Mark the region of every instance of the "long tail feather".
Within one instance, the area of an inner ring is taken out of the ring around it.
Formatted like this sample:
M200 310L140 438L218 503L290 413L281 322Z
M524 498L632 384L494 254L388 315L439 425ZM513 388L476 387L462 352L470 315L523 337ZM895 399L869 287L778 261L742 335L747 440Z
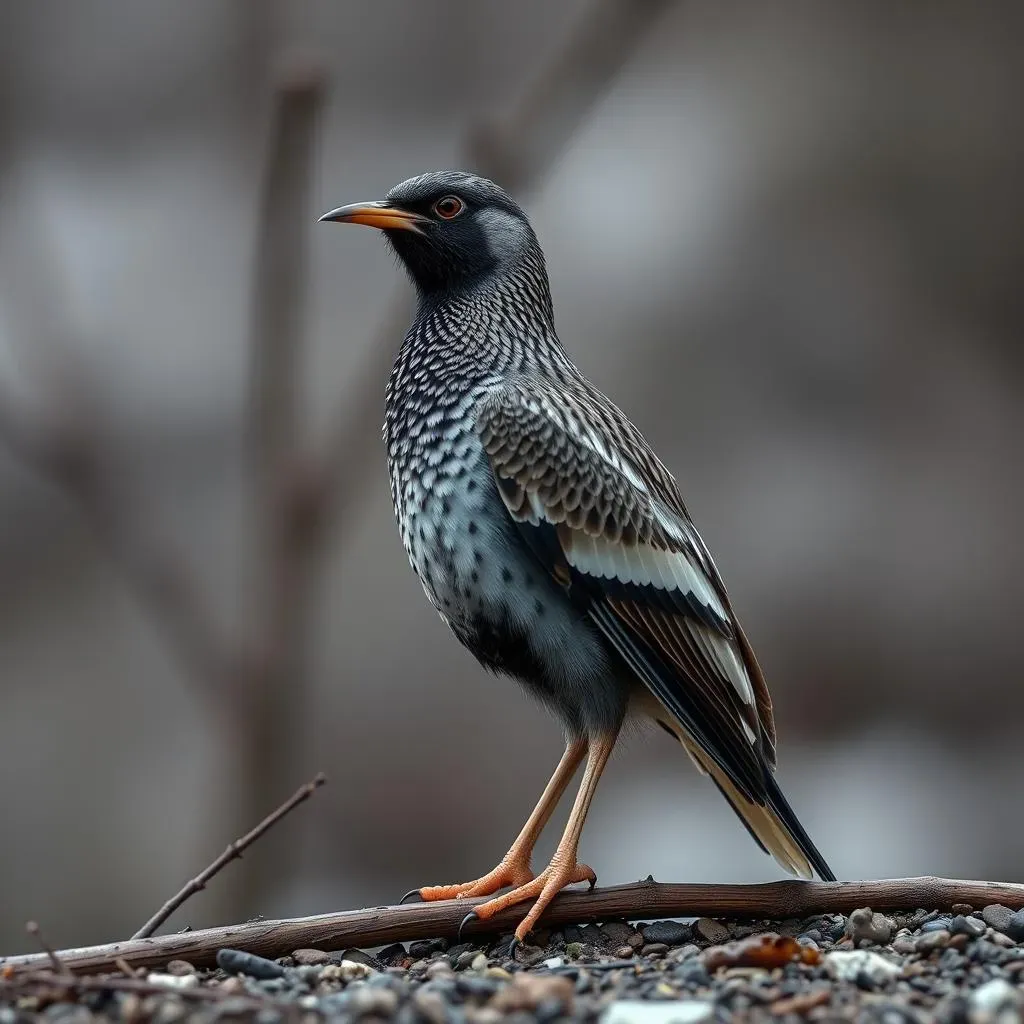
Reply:
M682 744L700 771L710 776L760 847L789 872L802 878L811 878L815 873L824 881L835 881L836 877L800 823L770 771L765 772L766 802L763 806L744 797L717 764L703 753L698 746L677 727L670 729Z

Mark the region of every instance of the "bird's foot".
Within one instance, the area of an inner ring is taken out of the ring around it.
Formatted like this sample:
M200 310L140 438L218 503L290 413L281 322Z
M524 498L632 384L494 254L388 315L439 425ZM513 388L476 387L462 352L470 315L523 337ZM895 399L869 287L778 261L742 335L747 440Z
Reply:
M588 881L593 889L598 877L589 866L574 862L562 863L556 859L536 877L506 893L476 907L472 915L480 920L486 920L508 907L530 900L534 901L530 911L515 930L515 940L522 943L556 894L568 885L584 881Z
M533 881L535 877L527 858L512 855L506 857L491 871L477 880L449 885L423 887L417 891L421 900L427 902L451 899L473 898L491 895L508 886L519 888Z

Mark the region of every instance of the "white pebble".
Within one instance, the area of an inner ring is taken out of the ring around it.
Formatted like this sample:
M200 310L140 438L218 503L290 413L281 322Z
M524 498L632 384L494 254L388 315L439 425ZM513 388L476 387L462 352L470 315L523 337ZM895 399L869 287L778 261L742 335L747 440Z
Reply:
M147 983L161 985L173 989L190 989L199 985L199 978L196 974L180 975L172 975L160 972L152 972L147 975Z
M714 1006L711 1002L703 1000L660 1001L654 1002L635 1000L618 1000L609 1004L600 1015L598 1024L700 1024L713 1018Z
M892 963L877 953L867 950L846 951L838 950L827 953L825 960L826 968L831 975L838 980L855 982L861 971L876 984L881 985L902 973L902 967Z
M1011 984L1002 978L996 978L980 986L971 994L968 1004L968 1018L971 1024L1020 1024L1022 1004L1021 996Z
M564 966L565 962L563 958L558 956L554 956L543 961L544 966L550 969L558 968Z

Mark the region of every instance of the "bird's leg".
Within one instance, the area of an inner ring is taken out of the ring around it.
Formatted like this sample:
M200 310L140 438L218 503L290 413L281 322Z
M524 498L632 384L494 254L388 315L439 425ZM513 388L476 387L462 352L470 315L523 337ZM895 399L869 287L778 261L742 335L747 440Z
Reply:
M538 838L587 751L587 741L577 738L568 742L566 749L537 804L516 840L497 866L487 874L474 881L451 885L426 887L419 890L420 899L427 901L490 895L507 886L520 886L534 879L531 863L532 852Z
M516 929L515 934L517 940L522 942L556 894L567 885L586 880L593 886L597 876L590 867L577 861L578 846L586 817L599 780L617 738L617 731L590 742L587 752L587 763L577 796L562 837L548 867L534 878L505 894L476 907L473 912L478 919L486 920L505 908L530 899L534 900L532 908Z

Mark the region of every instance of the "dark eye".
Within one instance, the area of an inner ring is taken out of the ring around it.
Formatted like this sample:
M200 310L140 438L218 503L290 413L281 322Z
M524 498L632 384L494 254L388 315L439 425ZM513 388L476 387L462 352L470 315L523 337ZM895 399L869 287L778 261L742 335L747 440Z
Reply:
M433 211L440 217L444 219L451 219L459 215L464 210L464 204L457 196L446 196L434 202Z

